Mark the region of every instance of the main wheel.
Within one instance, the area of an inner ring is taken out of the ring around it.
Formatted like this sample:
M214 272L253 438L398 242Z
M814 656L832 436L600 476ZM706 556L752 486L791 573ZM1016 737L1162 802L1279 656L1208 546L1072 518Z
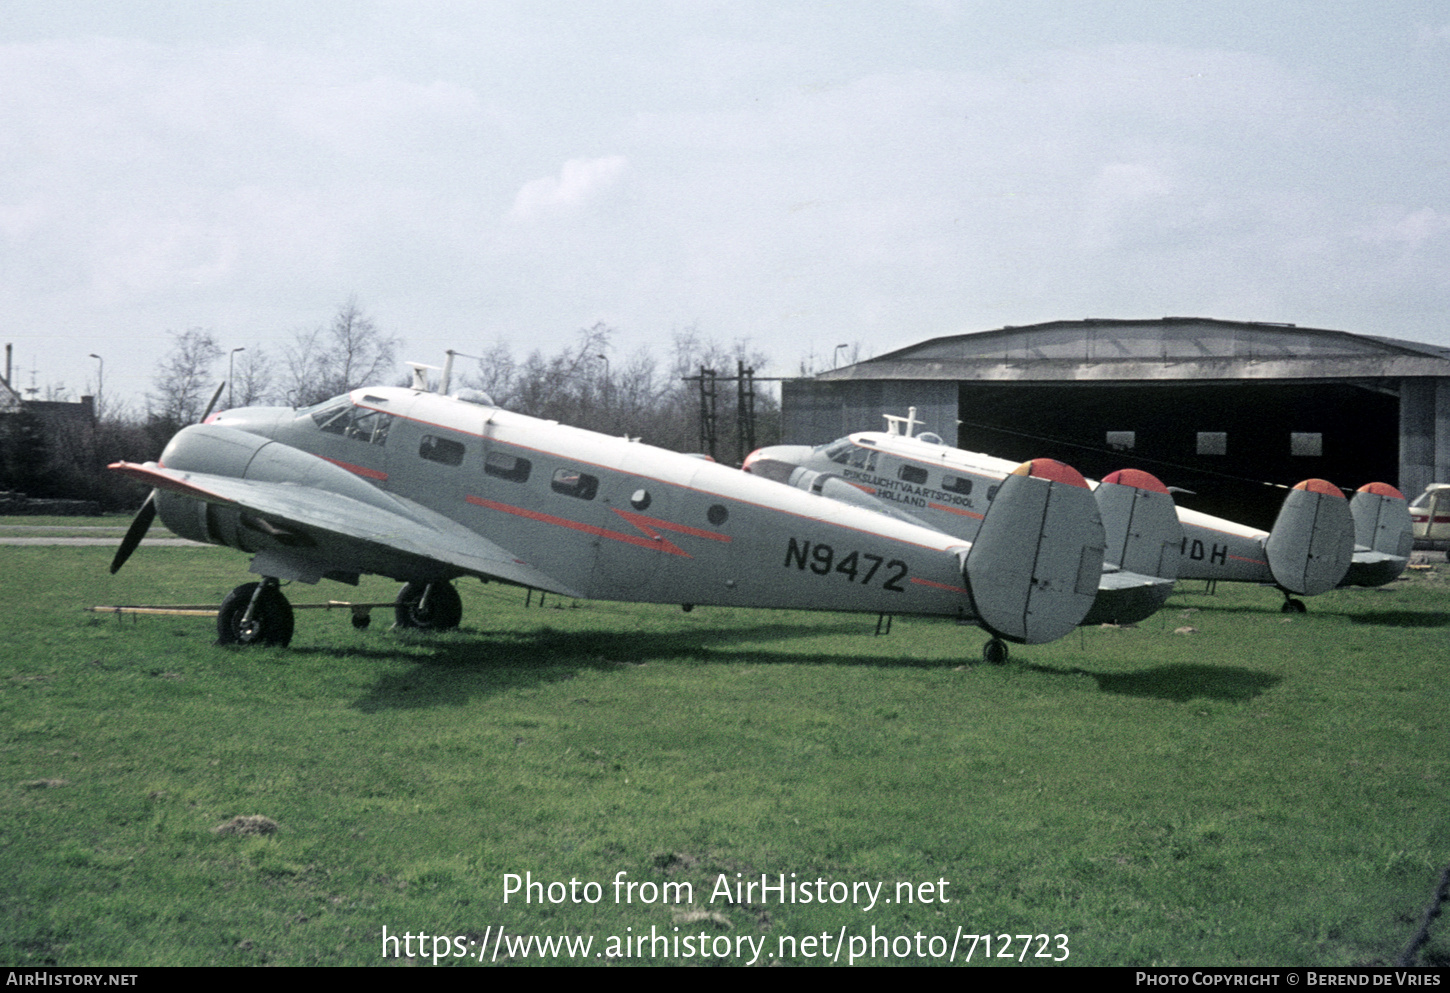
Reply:
M449 582L436 582L431 584L409 583L405 585L398 596L395 607L396 627L432 630L446 630L458 627L462 616L462 605L460 596Z
M983 650L983 662L994 665L1002 665L1007 662L1009 654L1007 643L1000 639L994 638L985 643Z
M218 645L246 645L259 644L287 646L294 631L294 613L286 597L273 585L264 585L248 623L243 622L259 583L249 583L236 587L223 601L217 617Z

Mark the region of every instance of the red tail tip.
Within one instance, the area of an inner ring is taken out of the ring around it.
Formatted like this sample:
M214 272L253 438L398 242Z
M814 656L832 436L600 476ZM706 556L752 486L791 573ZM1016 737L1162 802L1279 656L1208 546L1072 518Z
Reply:
M1380 482L1372 482L1361 487L1357 492L1373 494L1398 499L1405 499L1403 493L1396 488L1389 484Z
M1012 475L1026 475L1088 489L1087 484L1083 476L1073 467L1055 460L1043 458L1031 460L1022 464L1013 471Z
M1334 495L1344 499L1343 494L1340 489L1326 480L1314 478L1302 481L1293 488L1323 495Z
M1133 487L1139 489L1168 495L1168 489L1163 483L1150 473L1136 469L1124 469L1112 473L1105 477L1103 482Z

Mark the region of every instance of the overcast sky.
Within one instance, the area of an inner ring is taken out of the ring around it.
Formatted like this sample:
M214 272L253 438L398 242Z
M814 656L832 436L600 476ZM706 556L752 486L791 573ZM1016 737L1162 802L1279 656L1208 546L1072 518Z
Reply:
M0 6L0 337L15 344L16 384L93 389L102 354L108 395L139 402L172 331L207 327L223 346L276 349L298 330L322 324L352 294L383 329L406 339L402 357L440 363L445 347L477 352L498 341L551 353L600 320L618 329L618 355L649 347L664 357L673 331L689 326L724 342L745 338L771 355L776 376L850 341L874 355L934 336L1059 319L1180 315L1291 323L1450 344L1450 8L1441 0L1285 0L1244 2L973 0L578 2L185 2L9 0Z

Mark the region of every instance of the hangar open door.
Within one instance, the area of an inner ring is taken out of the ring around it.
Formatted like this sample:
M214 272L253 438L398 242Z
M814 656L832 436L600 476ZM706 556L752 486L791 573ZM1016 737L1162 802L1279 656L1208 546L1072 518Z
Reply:
M1176 497L1181 505L1265 529L1271 525L1287 487L1307 478L1322 478L1351 491L1371 480L1398 485L1400 424L1398 395L1345 382L1235 382L1208 383L960 383L958 446L1019 461L1045 455L1063 460L1096 478L1123 467L1146 469L1169 485L1193 492Z

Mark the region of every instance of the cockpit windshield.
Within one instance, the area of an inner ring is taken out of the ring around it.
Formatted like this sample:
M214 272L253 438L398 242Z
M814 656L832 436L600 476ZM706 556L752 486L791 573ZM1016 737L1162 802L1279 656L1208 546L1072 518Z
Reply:
M323 432L338 435L376 445L384 445L393 417L386 412L354 406L346 395L300 412L311 418Z

